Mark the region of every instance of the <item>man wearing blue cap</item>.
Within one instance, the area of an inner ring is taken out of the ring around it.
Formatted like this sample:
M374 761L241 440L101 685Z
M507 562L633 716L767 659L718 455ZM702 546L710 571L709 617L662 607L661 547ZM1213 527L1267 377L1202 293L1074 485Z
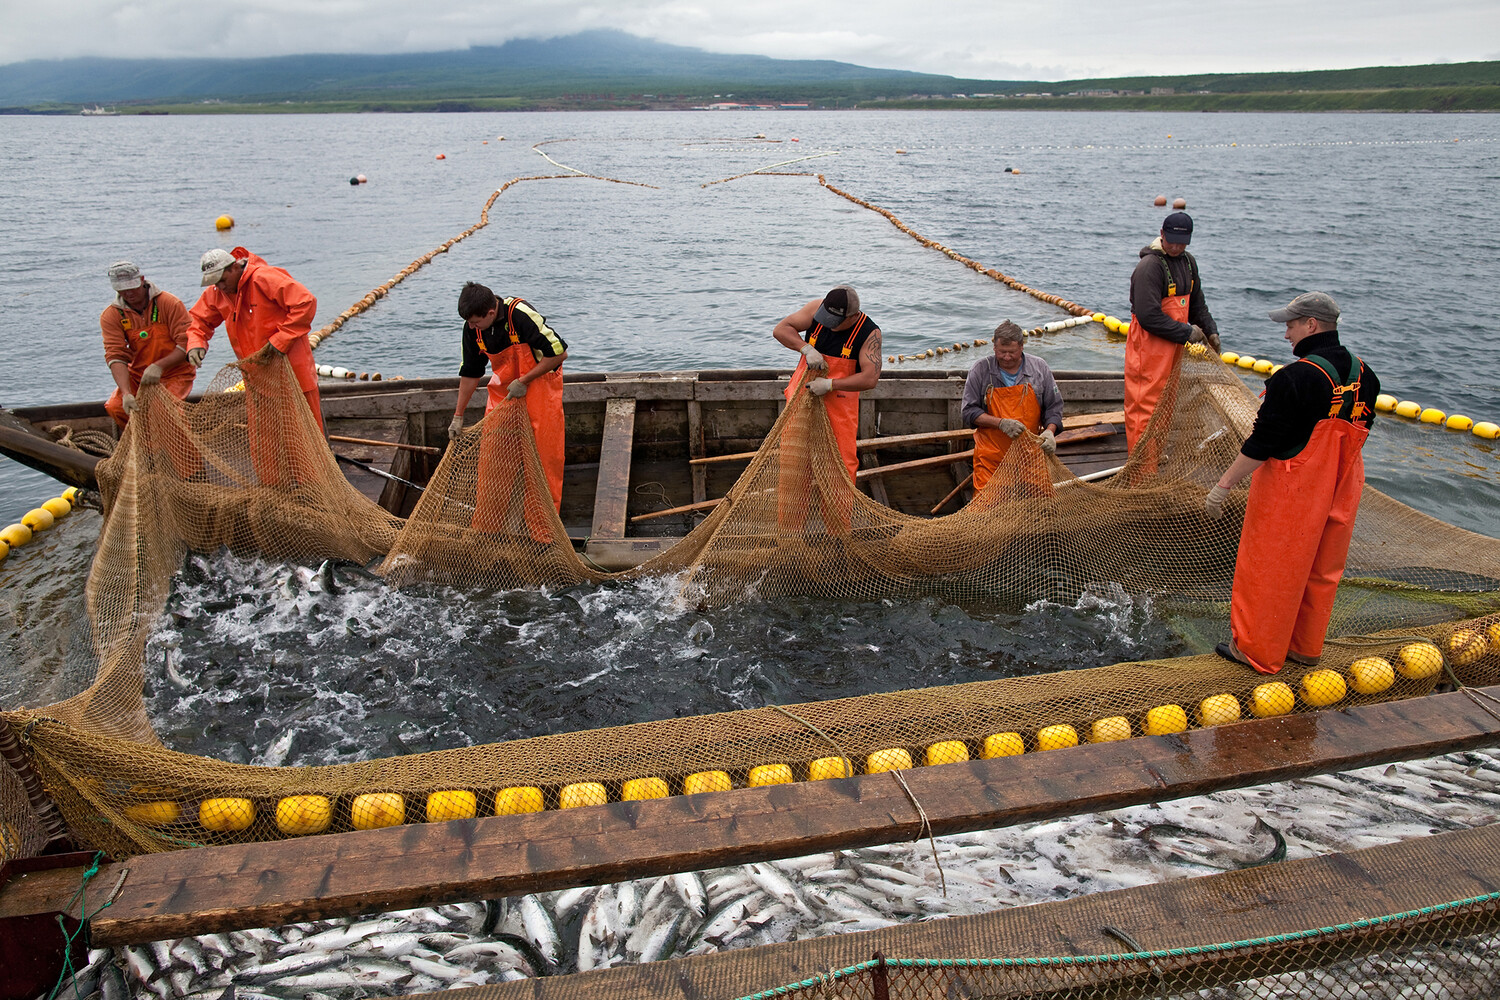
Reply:
M1206 306L1196 262L1187 250L1194 224L1187 212L1174 212L1165 218L1159 237L1139 252L1140 259L1132 275L1130 291L1132 314L1127 339L1124 369L1125 389L1124 411L1128 448L1133 454L1187 343L1204 343L1216 353L1221 349L1216 324Z

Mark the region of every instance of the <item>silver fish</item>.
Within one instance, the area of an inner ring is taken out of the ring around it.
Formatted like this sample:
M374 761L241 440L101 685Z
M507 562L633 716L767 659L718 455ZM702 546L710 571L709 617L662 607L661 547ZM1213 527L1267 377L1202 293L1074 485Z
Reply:
M144 984L150 981L156 974L156 967L141 948L130 946L122 949L127 969L134 978Z
M331 952L344 949L367 937L396 930L404 926L404 922L394 917L360 922L345 926L337 926L311 934L281 947L278 951L283 954L293 951L314 951Z
M553 966L559 965L561 952L561 937L552 917L533 895L520 898L519 907L523 925L526 935L535 945L543 957Z
M627 952L634 950L639 962L646 963L659 961L674 950L682 927L688 918L686 911L679 911L667 919L660 922L646 934L633 950L627 943ZM642 929L648 926L643 924ZM635 940L634 934L631 941Z
M295 954L263 966L254 967L236 976L236 981L260 984L267 984L281 977L330 969L345 962L345 956L311 952Z
M556 922L560 924L568 922L576 911L581 907L589 904L600 889L596 886L587 886L566 890L558 894L553 903L553 911Z
M667 877L672 887L689 911L700 918L706 910L706 893L701 881L696 873L679 873Z
M791 908L810 916L811 912L788 879L769 865L761 864L752 864L746 867L750 878L773 899L779 900Z
M374 934L358 942L349 949L351 953L369 953L378 954L387 958L396 958L409 953L416 949L420 943L416 934L409 932L392 932Z
M426 960L412 955L404 956L402 960L416 972L437 979L442 982L449 983L466 975L471 974L473 970L460 967L454 967L439 962Z
M169 952L172 958L188 966L196 973L200 975L208 971L209 966L201 947L191 937L172 943Z

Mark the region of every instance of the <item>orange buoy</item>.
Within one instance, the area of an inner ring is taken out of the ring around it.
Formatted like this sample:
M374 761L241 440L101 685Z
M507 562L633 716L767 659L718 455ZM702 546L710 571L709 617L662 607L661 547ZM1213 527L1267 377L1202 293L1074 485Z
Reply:
M446 158L445 153L437 153L435 159L440 160L445 160Z
M1179 210L1187 208L1187 201L1183 198L1175 198L1172 203L1172 207Z
M1163 207L1167 205L1167 198L1161 194L1155 197L1153 204L1158 207Z

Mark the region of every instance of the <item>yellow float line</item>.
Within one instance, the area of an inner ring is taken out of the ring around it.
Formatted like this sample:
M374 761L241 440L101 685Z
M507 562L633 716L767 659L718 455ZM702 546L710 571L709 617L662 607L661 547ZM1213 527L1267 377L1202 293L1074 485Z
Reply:
M0 562L4 562L12 549L19 548L31 542L35 535L51 528L58 521L68 516L74 508L79 490L75 487L69 487L60 495L27 512L19 521L0 530Z

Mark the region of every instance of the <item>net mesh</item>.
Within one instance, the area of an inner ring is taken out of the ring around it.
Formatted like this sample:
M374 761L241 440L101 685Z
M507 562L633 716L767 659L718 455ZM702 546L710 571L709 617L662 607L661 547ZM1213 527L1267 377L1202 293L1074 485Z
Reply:
M176 753L158 746L143 705L143 650L186 552L226 549L280 559L374 561L392 586L484 589L565 585L647 575L673 578L683 601L703 605L783 598L864 600L932 594L1019 607L1037 600L1072 601L1093 586L1144 594L1186 626L1223 638L1245 495L1239 490L1218 521L1203 516L1203 496L1237 452L1253 420L1257 401L1217 357L1188 355L1174 376L1140 444L1122 472L1106 483L1082 482L1029 438L1018 439L985 489L961 512L932 520L897 512L861 494L846 471L821 400L797 391L728 496L684 540L628 574L605 574L579 557L553 507L522 401L501 405L449 447L417 507L404 522L365 499L342 476L284 359L226 367L198 404L184 405L148 387L115 455L100 468L108 510L87 590L96 670L88 688L43 709L7 713L80 842L120 853L422 821L432 792L468 791L482 816L518 800L557 808L569 784L596 781L613 800L631 778L661 778L669 792L750 782L763 764L778 776L803 781L833 743L862 771L870 754L896 750L918 765L1063 746L1074 740L1162 732L1249 716L1422 695L1438 681L1445 653L1463 683L1493 683L1500 665L1500 542L1437 521L1366 487L1329 634L1376 637L1328 645L1320 673L1292 665L1267 689L1261 676L1209 655L821 702L649 723L328 767L255 768ZM34 844L25 803L0 779L7 843ZM721 771L704 786L688 778Z

